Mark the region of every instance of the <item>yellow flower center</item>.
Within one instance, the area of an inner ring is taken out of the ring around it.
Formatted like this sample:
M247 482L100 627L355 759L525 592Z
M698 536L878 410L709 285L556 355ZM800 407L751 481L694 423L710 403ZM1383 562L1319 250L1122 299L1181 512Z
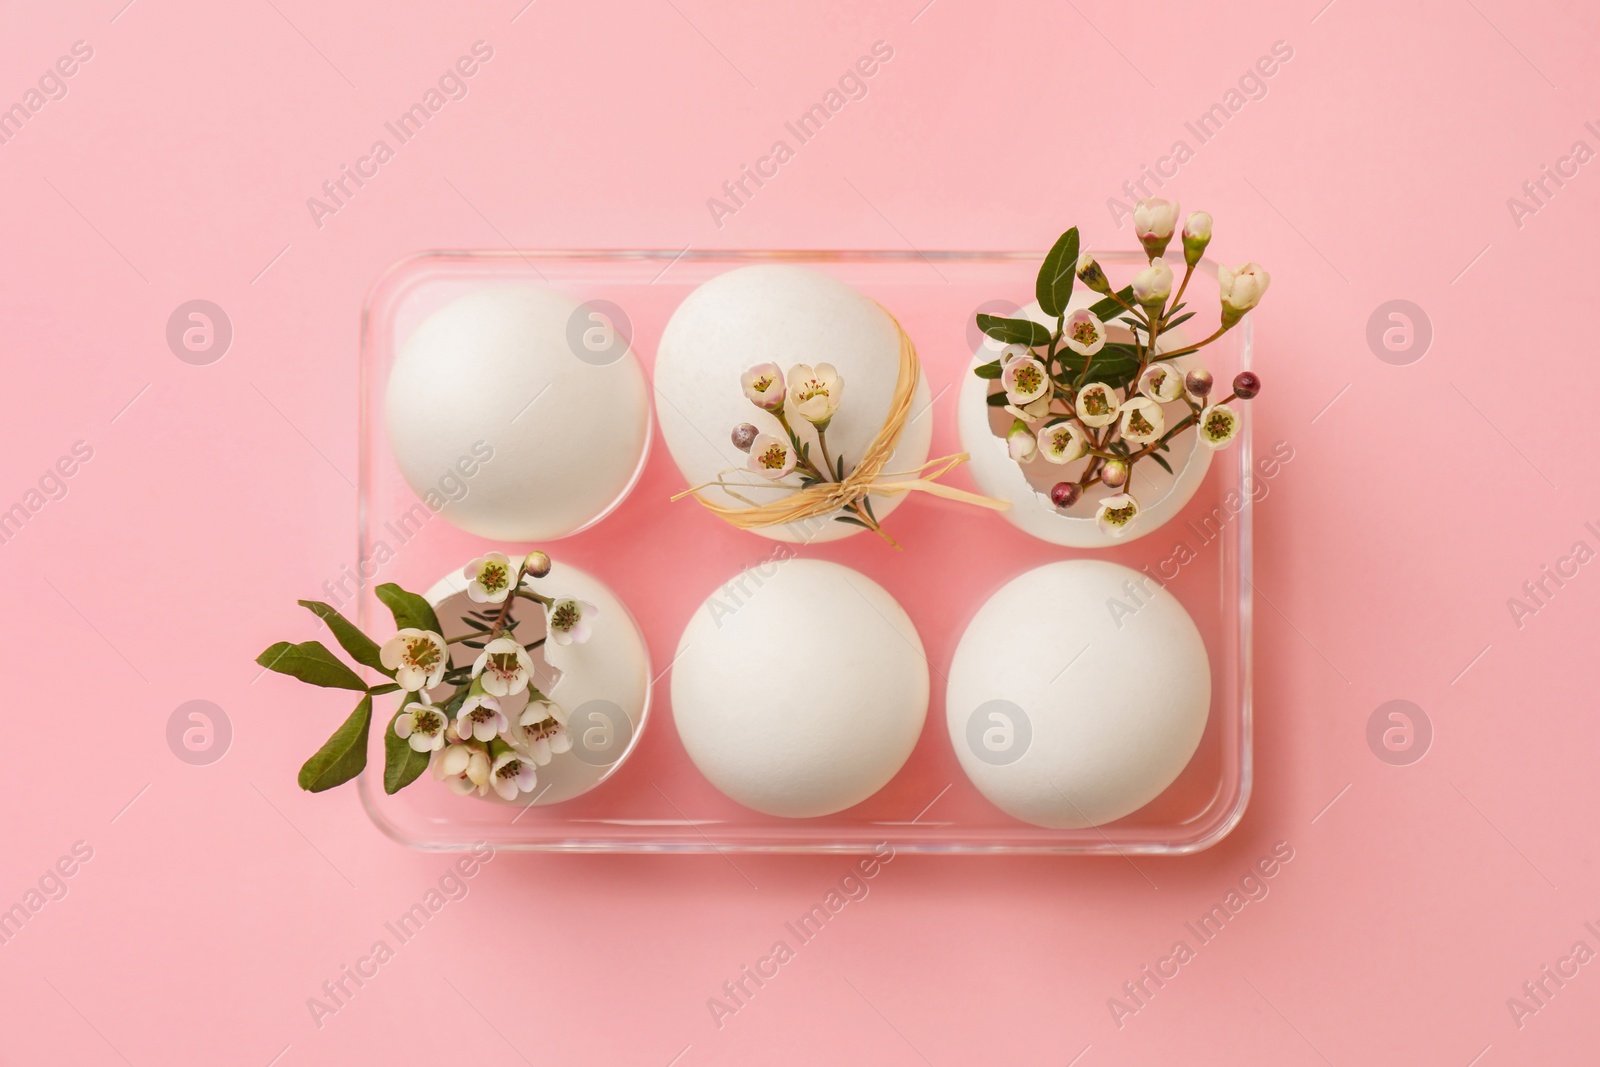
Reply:
M1116 526L1123 526L1135 516L1136 508L1132 505L1125 505L1121 507L1108 509L1106 513L1106 520Z
M480 584L489 592L498 592L509 584L509 575L506 567L498 562L491 561L484 564L479 573L478 578Z
M1131 415L1129 421L1129 428L1135 435L1147 435L1153 432L1154 427L1142 414L1137 408Z
M1085 410L1089 415L1097 416L1108 414L1110 410L1108 401L1103 390L1094 390L1083 393L1083 401Z
M1072 326L1071 333L1072 338L1080 344L1087 346L1094 343L1098 337L1098 332L1094 324L1088 321L1079 321Z
M575 626L579 619L579 612L575 603L571 601L565 601L556 606L552 614L550 624L552 628L564 632Z
M774 443L758 457L758 462L768 470L780 470L785 466L787 455L787 450L782 444Z
M439 661L440 655L438 647L431 640L424 638L414 638L407 641L406 652L406 660L411 665L425 670L430 669Z
M1015 390L1019 393L1026 394L1032 393L1040 387L1043 379L1039 369L1034 365L1028 364L1019 368L1014 375Z
M1220 412L1214 412L1207 421L1205 427L1208 437L1214 440L1220 440L1226 438L1231 431L1233 425L1231 416Z

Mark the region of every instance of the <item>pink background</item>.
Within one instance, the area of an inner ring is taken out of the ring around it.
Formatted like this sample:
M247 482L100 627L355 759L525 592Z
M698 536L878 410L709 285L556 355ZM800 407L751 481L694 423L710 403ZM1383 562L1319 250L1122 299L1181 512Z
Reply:
M1600 966L1585 964L1519 1021L1506 1002L1600 930L1591 656L1600 582L1586 566L1517 620L1507 603L1600 529L1585 423L1597 178L1586 165L1518 219L1506 202L1600 129L1593 61L1600 15L1582 5L1475 0L1405 15L1370 0L1220 7L1196 19L1189 5L1022 5L662 2L412 5L112 1L5 7L0 104L21 98L80 39L94 54L0 151L8 414L0 458L0 510L20 502L79 440L94 453L0 550L7 666L17 673L0 854L0 909L22 901L75 845L93 854L0 950L0 1059L82 1063L619 1062L1152 1063L1573 1064L1592 1060ZM408 852L376 833L351 790L312 798L292 774L324 726L293 682L256 678L255 653L306 628L295 605L353 557L357 309L372 279L396 257L427 247L1042 247L1074 220L1096 245L1126 244L1105 202L1158 158L1278 40L1294 52L1163 190L1218 216L1217 256L1261 260L1276 278L1255 326L1267 390L1253 411L1258 442L1290 441L1297 455L1258 510L1258 779L1252 808L1230 839L1188 859L900 859L720 1029L705 1004L847 872L841 858L494 857L451 904L319 1028L306 1004L445 875L452 858ZM319 229L305 202L480 39L495 52L456 100ZM895 57L753 200L716 226L705 203L881 39ZM1279 843L1294 851L1269 888L1119 1027L1109 1005ZM172 309L196 297L218 302L234 324L231 350L208 367L179 362L164 340ZM172 709L191 698L215 701L232 721L232 748L207 767L179 762L165 740ZM1368 748L1368 717L1393 698L1415 701L1435 730L1425 759L1395 767ZM1368 317L1394 298L1420 305L1435 333L1421 360L1392 366L1368 347Z

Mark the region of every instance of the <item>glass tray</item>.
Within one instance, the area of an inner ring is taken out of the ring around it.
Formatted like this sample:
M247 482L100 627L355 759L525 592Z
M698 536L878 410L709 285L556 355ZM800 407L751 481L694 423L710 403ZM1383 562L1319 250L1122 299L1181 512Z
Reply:
M690 500L668 501L685 483L658 438L631 495L594 526L544 548L607 582L639 621L655 665L652 708L624 763L595 790L560 804L525 807L456 796L426 777L393 797L381 791L382 731L372 731L370 767L358 784L365 808L384 833L416 849L452 851L484 841L498 849L574 852L867 853L884 842L901 852L957 854L1187 854L1207 848L1228 834L1244 813L1251 789L1251 497L1270 488L1269 458L1253 468L1249 410L1239 440L1217 455L1199 492L1174 520L1134 541L1103 550L1062 549L1027 536L995 513L914 495L885 522L905 550L895 551L870 534L799 548L800 555L837 561L871 577L899 599L919 629L929 661L932 700L920 742L897 777L870 799L832 816L795 820L760 815L724 797L697 772L674 731L667 676L680 634L695 609L730 577L773 556L774 542L726 525ZM1176 781L1148 806L1114 823L1080 830L1050 830L1021 823L996 808L970 785L951 750L944 710L945 677L958 639L982 603L1011 577L1047 561L1080 557L1104 558L1157 576L1190 612L1206 641L1214 682L1208 723L1195 756ZM522 552L537 545L492 545L435 516L398 541L391 522L419 504L392 459L383 418L384 389L394 351L431 310L479 285L537 281L581 301L608 301L626 314L634 351L649 374L662 330L679 302L695 287L721 272L752 263L792 262L830 273L879 301L896 316L915 343L935 401L932 456L957 452L954 401L977 345L976 312L1007 314L1031 300L1041 252L789 251L658 251L441 251L416 254L393 265L376 281L363 310L361 346L359 559L367 582L357 598L362 628L381 636L392 624L371 588L389 580L420 592L489 547ZM1249 317L1205 353L1220 389L1251 362ZM1215 322L1215 267L1203 263L1186 295L1200 323ZM1135 256L1101 256L1116 280L1131 277ZM393 697L383 697L373 720L388 723ZM951 484L974 488L964 468L957 468Z

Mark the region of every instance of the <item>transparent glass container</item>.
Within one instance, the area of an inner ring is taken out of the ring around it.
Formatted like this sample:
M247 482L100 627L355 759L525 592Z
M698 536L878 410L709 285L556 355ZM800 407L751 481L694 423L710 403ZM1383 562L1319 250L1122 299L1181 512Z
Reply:
M656 441L635 488L602 521L559 542L496 545L456 529L441 515L396 526L420 504L393 461L382 411L388 370L397 348L429 313L473 288L519 281L547 285L581 302L606 302L648 372L662 331L676 306L693 288L721 272L754 263L792 263L827 272L879 301L896 316L915 344L933 395L934 456L958 452L953 405L979 342L975 313L1003 314L1032 300L1041 252L739 251L427 251L397 262L378 279L362 312L360 396L359 622L379 639L393 624L371 589L391 580L419 593L485 550L522 551L540 547L596 576L615 591L642 628L655 669L651 713L621 765L597 789L561 803L526 806L456 796L427 776L392 797L382 791L383 738L373 730L369 768L358 783L365 808L384 833L417 849L452 851L485 842L498 849L568 852L867 853L886 842L898 852L957 854L1185 854L1205 849L1227 835L1243 815L1251 790L1251 525L1253 500L1270 491L1273 456L1253 456L1249 407L1238 441L1217 455L1198 493L1174 519L1140 538L1102 551L1061 548L1030 537L995 513L915 495L884 522L902 552L867 534L796 550L803 556L834 560L868 575L900 600L917 626L928 656L932 698L921 740L897 776L872 798L833 816L795 820L764 816L723 797L694 768L673 729L668 675L681 630L706 597L741 570L774 557L774 542L728 526L688 499L670 502L685 485L667 450ZM1104 558L1150 574L1176 596L1195 620L1211 657L1212 691L1208 723L1196 753L1178 779L1151 804L1116 822L1079 830L1052 830L1021 823L995 808L967 781L951 749L944 708L945 676L958 639L980 606L1006 581L1042 563L1069 558ZM1251 364L1249 317L1203 353L1223 396L1234 374ZM1197 337L1214 327L1217 301L1214 265L1202 263L1187 293ZM1100 256L1114 282L1123 285L1142 262L1132 253ZM388 723L393 696L380 698L374 721ZM947 481L974 488L959 467Z

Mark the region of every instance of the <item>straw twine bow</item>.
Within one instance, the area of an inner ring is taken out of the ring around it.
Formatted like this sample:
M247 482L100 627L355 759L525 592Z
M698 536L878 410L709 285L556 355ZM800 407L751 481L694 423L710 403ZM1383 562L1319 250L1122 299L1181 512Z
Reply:
M883 471L910 419L915 391L922 371L911 339L891 313L890 317L900 337L899 368L894 394L884 425L869 444L856 467L840 481L826 481L793 490L778 501L741 507L724 506L699 495L702 490L715 486L731 492L737 488L762 488L767 486L730 484L722 477L676 494L674 501L693 494L705 508L736 527L750 529L784 525L848 510L854 520L874 531L895 549L901 546L883 530L864 503L868 493L891 496L920 491L946 499L997 510L1009 509L1010 503L939 483L938 479L970 458L967 453L956 453L928 461L908 471L887 473Z

